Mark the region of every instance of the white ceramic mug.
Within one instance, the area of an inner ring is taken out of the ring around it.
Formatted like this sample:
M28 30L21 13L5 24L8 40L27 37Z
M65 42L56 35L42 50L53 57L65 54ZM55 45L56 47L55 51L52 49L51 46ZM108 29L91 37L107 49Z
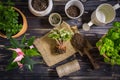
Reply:
M35 10L32 6L32 1L34 0L28 0L28 5L29 9L33 15L34 14L36 16L45 16L49 14L52 10L53 6L53 0L48 0L48 6L45 10L41 11L39 11Z
M82 3L78 0L71 0L67 2L65 6L65 12L68 17L72 19L76 19L80 17L80 15L81 17L84 12L84 7ZM75 6L79 8L80 9L80 13L77 17L73 17L68 14L67 11L67 9L71 6Z
M99 5L96 10L92 13L91 17L91 21L88 23L84 23L82 27L84 28L82 29L86 31L90 30L90 28L93 24L97 25L102 26L113 21L116 15L116 11L115 10L119 8L120 8L120 5L118 4L117 4L113 6L110 4L105 3L100 5Z

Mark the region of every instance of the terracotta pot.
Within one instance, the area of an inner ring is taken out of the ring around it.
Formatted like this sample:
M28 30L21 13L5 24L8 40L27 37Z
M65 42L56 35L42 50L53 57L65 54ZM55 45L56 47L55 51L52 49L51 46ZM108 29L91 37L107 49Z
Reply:
M12 7L22 16L23 24L22 22L23 25L21 30L16 34L12 36L12 38L16 38L20 36L26 32L28 26L26 17L25 16L18 8ZM0 32L0 36L4 38L7 38L7 36L1 33Z

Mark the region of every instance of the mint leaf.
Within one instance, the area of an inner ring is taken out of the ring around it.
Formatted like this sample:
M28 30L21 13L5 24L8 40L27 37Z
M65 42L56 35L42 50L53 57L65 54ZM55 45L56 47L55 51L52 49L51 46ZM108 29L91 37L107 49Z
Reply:
M100 55L103 55L105 52L105 47L101 47L100 50Z
M111 36L111 39L115 40L119 39L120 35L120 33L114 32L113 32Z
M120 27L120 22L114 22L113 25L115 27Z

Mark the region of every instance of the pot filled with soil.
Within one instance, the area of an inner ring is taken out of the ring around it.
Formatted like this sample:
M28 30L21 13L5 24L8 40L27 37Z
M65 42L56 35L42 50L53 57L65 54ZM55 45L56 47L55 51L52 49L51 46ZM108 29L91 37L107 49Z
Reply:
M53 4L53 0L28 0L28 5L29 9L33 15L34 14L36 16L45 16L49 14L52 10Z
M71 0L67 2L65 6L65 12L68 17L72 19L76 19L80 17L80 15L81 17L84 11L84 8L82 3L78 0Z

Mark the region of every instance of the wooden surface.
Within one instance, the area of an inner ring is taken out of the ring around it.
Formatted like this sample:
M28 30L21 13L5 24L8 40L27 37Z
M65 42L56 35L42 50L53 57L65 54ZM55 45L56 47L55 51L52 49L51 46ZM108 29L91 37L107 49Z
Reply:
M114 65L116 66L112 66L103 62L103 60L102 56L99 56L99 53L97 49L96 48L90 51L95 58L97 63L101 66L100 69L94 70L91 65L88 58L85 56L81 57L77 52L75 56L72 56L66 60L63 61L55 66L49 67L45 64L42 58L42 57L37 56L39 57L33 58L37 61L40 61L41 63L34 66L33 72L31 72L25 69L24 71L20 71L17 69L10 71L5 71L5 68L9 59L11 56L11 52L6 50L3 48L5 45L9 45L7 39L0 38L0 80L120 80L120 66ZM112 23L110 23L104 26L92 26L91 30L86 32L81 29L81 25L85 22L88 22L90 19L91 12L93 12L99 4L104 3L108 3L113 5L117 3L117 0L87 0L87 2L84 2L85 12L81 19L73 20L69 19L65 14L64 9L65 3L69 0L54 0L54 7L52 11L52 12L56 12L60 13L64 21L68 22L71 25L77 25L81 33L86 36L86 37L95 48L95 43L100 39L102 35L106 33L108 29L112 26ZM37 17L31 14L29 10L28 11L28 6L27 1L29 0L11 0L15 2L15 6L21 10L26 16L28 21L28 29L26 33L27 37L36 36L36 37L40 37L42 36L53 28L49 23L48 20L48 15L44 17ZM81 70L78 71L67 76L65 76L61 78L59 78L56 72L55 68L60 65L68 62L72 60L77 58L81 66ZM116 11L116 18L113 20L116 21L120 21L120 9L119 9L117 10ZM20 40L21 38L21 37L17 39ZM6 0L2 0L4 1Z

